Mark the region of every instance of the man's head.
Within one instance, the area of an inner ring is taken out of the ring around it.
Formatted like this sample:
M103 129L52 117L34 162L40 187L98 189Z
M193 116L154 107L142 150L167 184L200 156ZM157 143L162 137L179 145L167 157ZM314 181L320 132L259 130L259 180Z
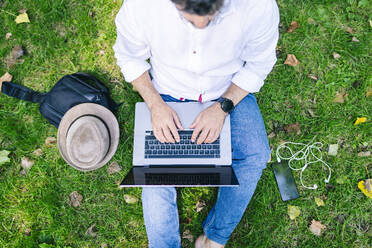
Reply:
M205 28L217 13L219 9L223 6L224 0L170 0L175 4L177 8L187 20L191 22L195 27L200 28Z

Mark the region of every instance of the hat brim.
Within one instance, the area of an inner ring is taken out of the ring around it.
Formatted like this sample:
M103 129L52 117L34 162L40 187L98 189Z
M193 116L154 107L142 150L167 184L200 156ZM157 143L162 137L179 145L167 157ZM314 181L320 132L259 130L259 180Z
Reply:
M77 169L83 171L91 171L99 168L105 165L112 158L115 153L117 149L120 134L118 121L112 112L108 109L98 104L90 103L83 103L73 107L66 112L61 121L59 125L57 137L57 141L60 153L63 158L68 164ZM66 138L69 128L74 121L79 118L87 115L94 116L100 118L104 122L108 129L110 136L110 146L108 151L106 155L102 161L97 164L90 167L82 167L77 165L73 163L68 159L66 145Z

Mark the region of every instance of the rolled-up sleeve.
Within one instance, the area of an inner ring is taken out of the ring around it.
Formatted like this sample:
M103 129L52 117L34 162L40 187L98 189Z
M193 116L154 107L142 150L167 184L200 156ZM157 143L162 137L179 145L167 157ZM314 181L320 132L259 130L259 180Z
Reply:
M135 1L131 0L126 0L115 18L115 22L117 30L117 37L116 42L113 47L118 66L119 66L127 82L131 82L138 78L143 73L151 68L150 64L146 61L150 56L150 51L148 43L146 41L145 35L138 23L139 23L136 19L136 11Z
M276 47L279 36L278 26L279 22L279 13L278 8L274 0L269 0L263 10L256 16L258 22L254 22L255 26L251 26L247 32L247 39L244 48L240 57L244 62L244 66L237 72L233 75L232 82L241 88L251 93L258 92L263 85L264 81L276 62Z

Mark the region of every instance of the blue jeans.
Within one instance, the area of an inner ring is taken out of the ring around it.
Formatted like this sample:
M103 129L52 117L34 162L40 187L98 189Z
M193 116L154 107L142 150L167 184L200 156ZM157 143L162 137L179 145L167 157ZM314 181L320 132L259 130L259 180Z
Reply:
M225 245L236 226L240 221L253 194L270 155L270 150L262 117L255 98L253 94L249 94L237 105L231 115L231 141L233 150L232 155L233 160L232 167L236 175L240 185L239 187L220 187L219 189L216 203L203 223L203 229L206 236L210 239L220 244ZM176 248L181 247L181 243L178 212L176 200L177 195L175 187L165 187L161 188L143 188L142 195L143 212L149 243L149 247L164 248ZM170 96L162 95L163 101L180 101Z

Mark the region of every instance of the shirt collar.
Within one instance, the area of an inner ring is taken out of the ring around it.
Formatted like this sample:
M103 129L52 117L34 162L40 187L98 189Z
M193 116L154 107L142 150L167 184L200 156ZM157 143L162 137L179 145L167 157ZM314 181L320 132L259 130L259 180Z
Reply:
M224 3L220 10L219 10L217 14L213 19L209 25L213 25L217 24L221 22L223 18L231 14L235 11L235 6L233 2L233 0L224 0ZM187 24L189 25L193 25L185 18L184 18L182 14L177 10L181 19Z
M235 7L233 1L234 0L225 0L224 3L224 4L220 10L219 10L217 15L216 16L212 21L213 24L217 24L225 17L231 14L235 11Z

